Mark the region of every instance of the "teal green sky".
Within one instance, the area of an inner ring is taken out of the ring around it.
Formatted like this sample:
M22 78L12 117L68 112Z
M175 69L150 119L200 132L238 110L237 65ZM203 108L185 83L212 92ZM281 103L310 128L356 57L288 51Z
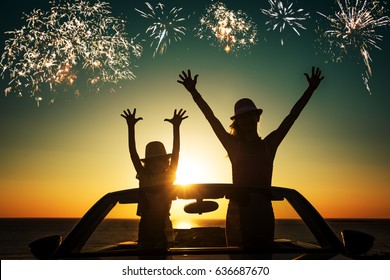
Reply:
M388 65L390 60L390 27L381 27L376 30L384 39L377 44L382 48L370 50L372 60L371 95L366 89L361 77L366 67L357 57L336 64L324 53L320 51L316 42L318 35L314 30L320 17L316 12L331 13L337 6L334 1L297 1L294 5L310 13L300 37L290 30L285 35L284 46L280 44L280 32L266 32L265 23L267 19L259 10L269 7L268 1L223 1L229 8L246 12L258 26L258 42L247 52L230 53L194 36L193 30L209 1L161 1L167 7L183 7L182 15L191 17L182 23L188 28L181 41L171 43L164 54L154 56L145 32L148 22L133 9L147 10L144 1L109 1L114 15L127 19L127 31L130 36L138 35L146 40L143 44L144 51L134 70L137 79L120 83L115 93L81 91L81 97L75 98L71 92L61 92L53 105L44 100L37 106L33 98L26 96L19 98L14 94L0 94L0 217L80 217L96 200L107 192L138 186L127 148L127 127L124 119L119 116L123 110L137 108L137 115L144 118L136 126L137 147L141 158L148 141L161 140L169 151L172 147L172 126L163 119L172 117L174 109L184 108L189 116L181 125L182 142L177 182L231 182L230 164L225 152L198 108L184 88L176 82L181 71L191 69L194 74L199 74L197 88L228 130L234 104L239 98L248 97L264 110L258 133L264 137L278 126L307 87L305 72L310 72L312 66L319 66L326 77L279 148L274 165L273 185L296 188L304 194L325 217L390 218L390 205L387 200L390 196L390 101ZM7 37L3 32L20 28L22 12L29 12L34 8L48 9L48 1L16 1L4 2L0 18L1 50ZM9 82L3 78L0 82L2 93Z

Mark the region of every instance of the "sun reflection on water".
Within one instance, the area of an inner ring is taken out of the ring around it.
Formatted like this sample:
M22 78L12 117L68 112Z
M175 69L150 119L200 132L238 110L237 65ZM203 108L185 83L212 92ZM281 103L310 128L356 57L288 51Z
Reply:
M181 229L190 229L194 227L193 223L189 221L177 220L173 221L172 220L173 226L174 228Z

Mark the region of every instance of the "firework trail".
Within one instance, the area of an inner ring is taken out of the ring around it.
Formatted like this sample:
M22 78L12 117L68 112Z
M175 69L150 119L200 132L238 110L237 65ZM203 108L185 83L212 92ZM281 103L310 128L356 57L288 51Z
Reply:
M153 58L158 53L162 54L166 52L168 45L170 45L173 40L176 42L180 40L185 35L186 29L185 27L181 25L186 19L184 17L180 17L180 13L183 9L174 7L167 13L165 11L165 6L159 2L154 8L150 3L146 2L145 3L149 11L145 12L138 9L134 9L143 17L152 21L152 24L146 29L146 33L153 39L150 46L154 48Z
M80 0L75 0L70 2L52 1L50 11L44 11L36 9L29 13L24 15L25 24L21 29L6 32L12 36L5 43L5 49L0 62L2 78L9 77L10 81L5 91L6 95L14 91L21 97L25 92L35 97L38 105L42 99L41 95L45 92L49 92L52 99L61 90L73 89L76 96L80 94L79 88L83 83L94 88L99 92L101 85L112 85L122 80L135 78L135 74L131 71L133 59L140 57L143 48L135 42L136 38L128 39L124 27L125 21L112 16L108 3L98 1L93 4Z
M307 29L300 23L309 17L309 13L305 13L303 9L293 10L293 4L286 1L268 0L270 7L269 9L261 9L262 13L270 18L265 24L268 27L267 31L279 29L279 32L282 33L286 31L286 27L290 27L299 37L300 35L298 29ZM284 40L281 36L281 45L284 45Z
M200 25L195 29L197 38L204 39L211 41L211 45L224 48L226 53L233 52L238 52L249 48L257 43L257 26L246 14L240 10L237 11L229 10L226 5L220 2L216 2L208 6L204 14L200 19Z
M326 52L331 55L334 61L339 62L343 60L345 56L354 56L356 53L362 59L366 67L366 70L362 77L367 90L371 93L368 82L372 74L371 64L372 60L369 52L372 48L381 50L377 43L384 37L376 32L377 28L390 25L390 17L384 16L385 8L380 5L380 1L355 0L353 6L349 0L344 0L344 4L339 0L337 0L339 10L333 16L328 16L320 12L317 13L327 19L330 25L324 32L320 30L327 46Z

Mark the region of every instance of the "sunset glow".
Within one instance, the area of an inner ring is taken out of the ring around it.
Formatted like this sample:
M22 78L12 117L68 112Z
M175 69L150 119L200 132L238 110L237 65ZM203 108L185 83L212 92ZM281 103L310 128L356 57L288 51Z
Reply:
M185 109L188 116L180 126L180 155L175 184L208 183L232 183L231 163L225 150L191 96L177 81L181 71L190 69L194 75L198 73L197 88L225 129L229 132L235 101L244 97L252 99L258 107L264 110L258 128L259 135L264 138L278 127L308 86L304 73L310 72L312 66L320 67L325 78L279 147L274 160L272 185L298 189L325 218L390 218L390 156L390 120L388 80L388 63L390 59L390 28L386 25L375 31L382 39L375 41L380 48L370 47L370 92L362 81L362 74L368 69L360 55L336 62L316 44L327 39L317 34L318 19L327 20L316 11L331 17L338 10L337 1L298 1L293 7L310 14L298 32L302 35L267 31L269 18L260 9L269 9L269 1L222 1L226 8L220 20L230 11L235 22L229 35L225 31L222 42L195 35L211 36L211 25L219 23L207 11L211 1L160 1L168 13L175 6L184 28L176 42L174 34L167 34L172 41L162 53L156 44L157 39L144 32L152 23L135 9L151 13L144 1L125 1L111 0L106 8L113 13L107 16L117 19L121 28L118 36L125 36L124 49L99 49L99 43L111 38L95 38L87 42L85 37L90 28L83 21L84 31L76 38L87 47L91 44L95 46L95 58L103 54L106 60L93 59L74 42L72 46L79 51L78 57L87 61L86 69L71 63L71 53L63 53L53 46L58 64L53 57L44 61L27 56L31 63L39 62L44 75L57 74L56 79L67 81L53 87L53 92L31 86L36 82L41 86L41 80L34 74L12 81L6 76L0 79L0 217L81 217L96 201L107 193L140 186L129 154L127 124L120 114L126 109L137 109L137 116L143 118L136 125L136 146L140 159L144 157L146 144L152 141L161 141L169 154L172 150L172 125L163 119L171 118L175 109ZM15 1L3 3L0 20L0 52L4 53L10 30L20 30L26 23L22 14L38 10L51 11L49 1ZM180 227L188 227L192 222L184 219L183 206L191 201L174 201L171 212ZM225 198L217 212L190 216L190 219L225 219L227 202ZM136 60L120 60L115 64L115 55L130 54L134 45L143 47ZM115 83L115 92L100 85L104 70L113 72L105 78ZM42 48L41 55L49 55L49 40L27 46ZM135 207L113 215L137 218ZM289 209L280 209L275 205L281 217L293 217ZM229 44L234 31L237 41L242 34L246 42ZM249 30L241 32L236 22L243 19ZM115 73L129 74L128 78L115 80ZM55 87L57 91L54 103L43 95L53 95ZM55 33L56 44L61 42L61 34ZM9 89L11 81L12 89L23 89L20 94ZM114 43L122 37L114 37L108 42ZM199 26L202 17L209 22ZM143 34L148 40L142 40L136 34ZM3 67L13 61L3 60ZM384 9L383 16L389 16L389 12ZM151 1L153 9L159 3ZM283 35L284 45L279 41ZM228 44L230 51L224 49Z

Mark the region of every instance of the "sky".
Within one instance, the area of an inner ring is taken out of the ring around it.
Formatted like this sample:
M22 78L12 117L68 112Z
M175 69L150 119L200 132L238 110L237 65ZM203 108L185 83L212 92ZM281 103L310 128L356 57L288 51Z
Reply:
M28 93L19 98L16 92L4 93L10 80L6 77L0 80L0 217L80 217L102 196L108 192L139 186L128 152L126 122L120 115L124 109L137 109L137 116L144 118L136 125L136 141L139 154L143 157L146 144L155 140L163 142L169 152L172 148L172 125L163 119L173 117L174 109L185 108L189 117L181 124L181 147L177 183L231 183L231 166L225 151L189 94L177 81L182 70L191 69L192 73L199 74L197 88L228 131L235 101L244 97L250 98L264 111L259 126L259 136L264 137L277 128L308 86L304 73L310 73L312 66L320 67L325 78L280 146L274 161L273 185L298 189L325 218L390 218L390 146L390 95L388 87L390 52L390 27L380 27L374 31L384 37L376 43L381 49L369 48L372 74L369 80L370 92L361 79L367 69L360 56L349 53L342 61L334 62L323 46L327 39L320 36L324 32L316 32L318 25L325 29L327 20L316 12L332 16L339 8L334 0L310 1L295 1L293 7L303 9L311 15L302 23L306 29L298 29L300 36L286 26L286 32L267 31L266 23L269 18L259 9L270 9L269 1L222 1L230 10L242 10L257 26L257 42L244 50L234 46L228 54L224 50L224 45L216 46L209 41L196 36L195 29L211 0L185 1L160 1L168 12L172 7L181 8L178 15L186 19L179 23L186 28L179 41L172 40L163 54L158 53L153 56L155 48L146 29L152 22L134 9L149 12L144 1L112 0L110 4L112 15L125 20L128 36L137 38L143 47L142 55L131 63L135 80L124 80L115 85L115 93L104 87L99 93L81 85L77 97L72 89L64 87L57 95L53 104L49 104L50 91L38 104ZM10 36L6 31L19 29L27 23L20 18L34 9L49 10L50 2L42 0L30 1L15 0L2 3L0 22L0 53L4 51L5 42ZM153 7L160 2L150 1Z

